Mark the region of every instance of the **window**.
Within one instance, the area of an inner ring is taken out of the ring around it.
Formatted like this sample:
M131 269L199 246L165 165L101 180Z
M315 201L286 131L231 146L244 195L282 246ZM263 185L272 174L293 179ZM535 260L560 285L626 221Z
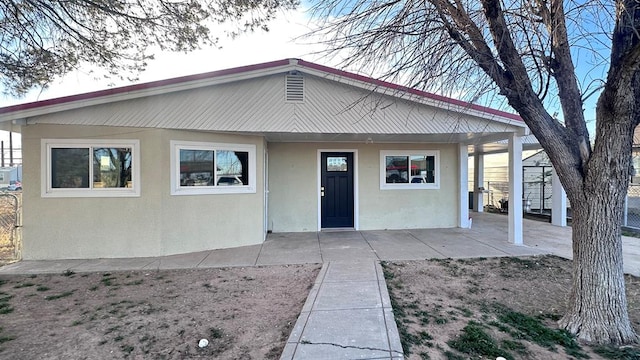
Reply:
M327 158L326 171L331 172L348 172L347 157L345 156L328 156Z
M181 195L236 193L256 193L255 182L255 159L256 149L255 145L220 144L210 143L171 141L172 151L172 195Z
M408 151L381 151L381 176L381 189L439 189L439 151L414 150Z
M42 183L42 197L103 197L140 196L139 171L139 140L66 140L42 139L43 178Z

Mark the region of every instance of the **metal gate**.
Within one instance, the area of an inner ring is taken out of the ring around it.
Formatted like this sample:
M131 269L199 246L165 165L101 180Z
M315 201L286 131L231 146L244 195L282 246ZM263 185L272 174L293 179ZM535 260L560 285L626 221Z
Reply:
M19 260L21 257L21 241L19 232L20 222L21 203L22 193L0 193L0 262Z

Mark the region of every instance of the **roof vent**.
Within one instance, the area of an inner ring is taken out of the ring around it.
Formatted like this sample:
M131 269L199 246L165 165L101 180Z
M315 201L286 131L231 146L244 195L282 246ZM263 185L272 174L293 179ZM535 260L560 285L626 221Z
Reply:
M304 78L301 73L295 71L287 74L285 84L286 102L304 102Z

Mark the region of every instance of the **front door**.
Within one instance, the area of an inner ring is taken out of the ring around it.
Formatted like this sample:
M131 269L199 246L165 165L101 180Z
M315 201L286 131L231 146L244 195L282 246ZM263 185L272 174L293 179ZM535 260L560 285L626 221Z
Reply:
M354 228L354 182L353 153L349 152L323 152L321 155L321 187L320 191L321 199L321 228Z

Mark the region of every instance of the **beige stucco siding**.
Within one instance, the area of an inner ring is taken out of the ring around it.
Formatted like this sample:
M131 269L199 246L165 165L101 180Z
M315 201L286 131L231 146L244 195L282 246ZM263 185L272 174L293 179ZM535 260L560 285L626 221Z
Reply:
M256 192L249 194L222 194L173 196L169 194L170 184L165 185L166 191L162 192L163 239L166 253L181 253L195 251L185 247L194 248L203 250L233 247L258 244L264 240L264 157L263 137L203 133L183 131L166 131L164 135L165 151L169 157L169 140L181 140L238 144L256 144L256 169L255 176ZM168 169L165 178L168 183L169 173Z
M387 144L379 145L371 144L360 149L359 154L359 174L360 230L389 229L418 228L440 228L455 227L458 218L457 211L458 200L457 195L458 174L457 165L457 145L439 144ZM439 150L440 160L440 189L380 190L380 150L419 150Z
M457 164L457 145L445 144L374 144L352 143L269 143L269 211L268 228L275 232L308 231L316 231L318 227L318 150L356 150L357 166L358 207L356 211L357 221L360 230L418 228L455 227L458 219L457 210L458 199L457 194L458 175ZM439 150L440 158L440 189L380 190L380 150L404 150L406 149L427 150Z
M318 231L317 215L317 145L304 143L268 143L269 160L268 169L269 178L268 182L269 190L268 196L269 210L268 228L275 232L285 232Z
M260 243L263 239L264 199L262 190L263 138L168 130L86 126L30 125L23 127L24 166L23 259L89 258L133 257L175 254ZM41 138L58 139L138 139L140 143L140 170L141 192L139 197L103 198L49 198L41 196ZM189 196L170 195L170 140L176 140L252 144L256 144L256 194L224 194Z

